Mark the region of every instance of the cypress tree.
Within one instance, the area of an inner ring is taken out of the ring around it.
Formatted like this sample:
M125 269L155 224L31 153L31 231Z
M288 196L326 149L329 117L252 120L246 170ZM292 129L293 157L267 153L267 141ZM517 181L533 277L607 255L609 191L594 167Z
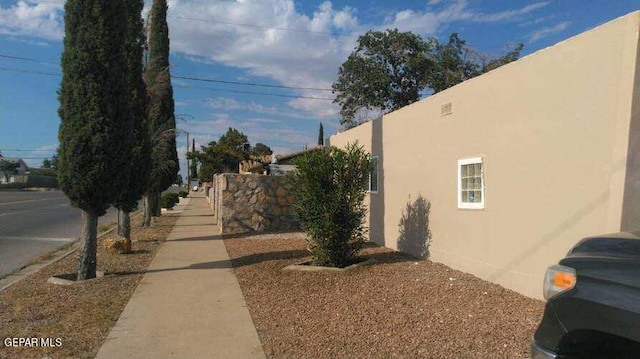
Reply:
M146 108L147 100L146 87L143 80L144 26L141 16L141 12L145 2L141 0L126 0L126 18L127 26L125 47L126 51L126 90L128 103L126 117L130 121L132 140L129 153L123 160L121 171L127 178L128 184L121 189L120 195L114 204L119 210L118 234L125 239L125 252L129 252L131 247L130 228L130 212L135 209L145 190L148 180L151 164L149 138L146 126Z
M192 146L192 150L191 152L194 157L194 158L191 164L190 171L190 178L195 179L197 179L198 175L197 174L197 164L196 160L195 139L193 139ZM189 186L191 185L189 184L188 184Z
M169 65L169 32L166 19L167 11L167 0L154 0L150 11L148 41L148 61L145 73L145 80L149 97L147 122L151 140L152 151L151 149L152 167L145 195L145 213L143 225L149 227L151 216L160 216L160 193L176 181L179 168L175 139L176 135L175 131L176 127L174 111L174 104Z
M319 128L318 141L317 143L319 146L324 145L324 137L323 126L321 122Z
M119 170L121 160L127 153L127 146L130 141L124 109L126 108L125 75L124 27L122 23L124 16L124 0L68 0L65 4L65 34L61 65L63 74L59 93L60 109L58 176L59 186L70 200L72 205L82 210L83 227L81 235L81 246L78 258L78 281L96 277L97 222L99 218L116 199L124 182Z

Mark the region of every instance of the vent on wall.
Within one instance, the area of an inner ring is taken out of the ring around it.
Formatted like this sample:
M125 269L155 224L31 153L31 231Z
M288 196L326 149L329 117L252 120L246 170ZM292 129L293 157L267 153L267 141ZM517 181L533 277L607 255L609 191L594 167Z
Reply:
M447 103L442 105L441 108L441 116L444 116L452 114L452 103L450 102Z

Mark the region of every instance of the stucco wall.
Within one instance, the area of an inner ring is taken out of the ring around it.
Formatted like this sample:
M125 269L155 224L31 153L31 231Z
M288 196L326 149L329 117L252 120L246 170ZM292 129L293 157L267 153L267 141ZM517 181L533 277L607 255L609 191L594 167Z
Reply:
M440 93L384 116L379 125L369 123L331 137L330 144L339 146L355 140L372 146L372 139L381 138L378 148L383 155L381 177L384 183L383 200L371 205L371 213L382 213L381 225L371 220L372 234L379 226L384 234L383 241L387 247L397 248L398 227L403 207L420 194L431 201L431 258L533 297L540 297L542 280L547 267L559 260L576 241L585 236L621 230L623 215L635 212L638 201L628 201L623 212L623 197L636 198L638 191L628 182L626 191L630 127L638 118L637 106L632 117L633 94L638 85L636 76L640 12L635 12ZM459 209L457 201L457 160L479 156L483 159L486 206L479 210ZM442 116L442 105L451 104L451 114ZM630 223L627 228L638 227L638 223Z
M222 234L233 234L253 232L291 230L299 228L299 223L295 214L293 204L293 198L290 192L292 186L284 176L269 176L254 174L222 174L214 177L214 186L210 193L210 198L218 224Z

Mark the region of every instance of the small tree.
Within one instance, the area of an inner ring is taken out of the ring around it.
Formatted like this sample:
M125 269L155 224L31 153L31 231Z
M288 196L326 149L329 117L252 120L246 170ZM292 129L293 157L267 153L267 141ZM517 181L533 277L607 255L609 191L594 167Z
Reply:
M366 213L366 209L363 203L366 193L365 189L369 174L373 167L373 163L369 154L364 151L362 147L356 143L347 145L345 150L334 147L324 151L315 151L293 161L298 171L294 171L291 178L294 183L293 190L296 212L305 230L309 235L309 248L312 253L314 265L332 267L344 267L353 263L364 242L365 229L363 224Z
M320 123L319 130L318 139L318 143L316 143L320 146L324 145L324 134L323 127L322 123Z

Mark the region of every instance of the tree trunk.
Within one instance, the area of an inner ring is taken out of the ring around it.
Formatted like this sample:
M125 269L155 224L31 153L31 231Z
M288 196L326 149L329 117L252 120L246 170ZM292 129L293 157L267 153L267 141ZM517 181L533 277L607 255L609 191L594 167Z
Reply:
M154 196L149 192L147 192L143 197L144 212L143 219L142 227L150 227L151 223L151 206L150 199Z
M120 219L118 228L119 230L119 236L125 239L124 253L131 253L131 237L130 212L122 210L120 210L119 220Z
M155 199L152 203L152 216L156 217L160 217L161 215L161 193L155 193Z
M82 210L82 215L83 227L81 235L81 247L78 259L78 270L77 279L78 281L96 278L97 246L97 234L98 216L95 212Z

